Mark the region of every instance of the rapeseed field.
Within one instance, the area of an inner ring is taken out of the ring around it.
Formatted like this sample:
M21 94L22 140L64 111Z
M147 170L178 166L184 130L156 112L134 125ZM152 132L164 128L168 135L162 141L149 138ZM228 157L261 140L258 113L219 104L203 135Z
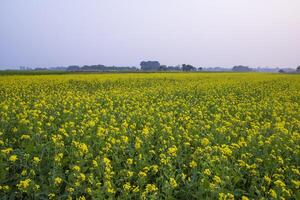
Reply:
M0 77L0 199L199 199L300 199L300 76L283 74L233 73L155 73L137 74L86 74L6 76Z

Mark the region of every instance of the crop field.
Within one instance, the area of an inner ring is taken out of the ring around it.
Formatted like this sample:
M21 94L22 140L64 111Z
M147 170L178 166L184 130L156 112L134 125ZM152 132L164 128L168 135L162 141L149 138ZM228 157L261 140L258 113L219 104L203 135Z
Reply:
M0 76L0 199L195 199L300 199L300 76L287 74L229 73L130 73L126 74L96 74L12 75Z

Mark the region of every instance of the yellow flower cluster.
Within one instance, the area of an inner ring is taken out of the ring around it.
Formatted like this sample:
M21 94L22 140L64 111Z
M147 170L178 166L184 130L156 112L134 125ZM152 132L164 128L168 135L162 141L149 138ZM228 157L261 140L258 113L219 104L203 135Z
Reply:
M128 199L265 199L297 199L299 195L300 181L300 168L299 164L300 146L300 76L287 74L229 73L128 73L124 74L77 74L32 76L28 75L0 76L0 195L2 199Z

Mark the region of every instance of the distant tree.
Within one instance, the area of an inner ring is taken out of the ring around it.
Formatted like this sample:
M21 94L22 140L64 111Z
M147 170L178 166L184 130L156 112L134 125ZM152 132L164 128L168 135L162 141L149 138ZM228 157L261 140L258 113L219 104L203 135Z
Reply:
M40 71L44 71L48 69L46 68L38 68L40 67L36 68L33 70Z
M168 66L167 69L167 71L181 71L181 67L179 66Z
M81 69L79 66L75 65L70 65L72 66L68 66L67 69L69 71L80 71Z
M296 72L299 72L300 74L300 66L298 66L296 70Z
M159 70L160 71L167 71L168 69L166 65L160 65Z
M98 65L89 65L91 66L87 65L86 65L82 67L81 68L82 71L104 71L106 70L106 66L100 64Z
M232 71L241 72L247 72L254 71L252 69L247 66L240 65L238 66L234 66L232 69Z
M160 64L158 61L142 61L140 64L142 70L145 71L158 71L161 65Z
M197 67L199 68L196 70L201 71L204 69L202 67Z
M194 66L187 64L183 64L182 66L182 70L185 71L196 71L196 68Z
M281 69L277 72L281 73L285 73L286 72L282 69Z

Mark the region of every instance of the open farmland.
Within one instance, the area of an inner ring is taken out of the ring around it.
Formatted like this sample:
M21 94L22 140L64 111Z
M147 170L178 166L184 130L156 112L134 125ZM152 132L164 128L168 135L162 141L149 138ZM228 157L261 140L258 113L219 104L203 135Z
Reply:
M280 199L300 199L300 76L282 74L234 73L138 73L134 74L102 74L30 75L0 76L0 198L57 199L193 199Z

